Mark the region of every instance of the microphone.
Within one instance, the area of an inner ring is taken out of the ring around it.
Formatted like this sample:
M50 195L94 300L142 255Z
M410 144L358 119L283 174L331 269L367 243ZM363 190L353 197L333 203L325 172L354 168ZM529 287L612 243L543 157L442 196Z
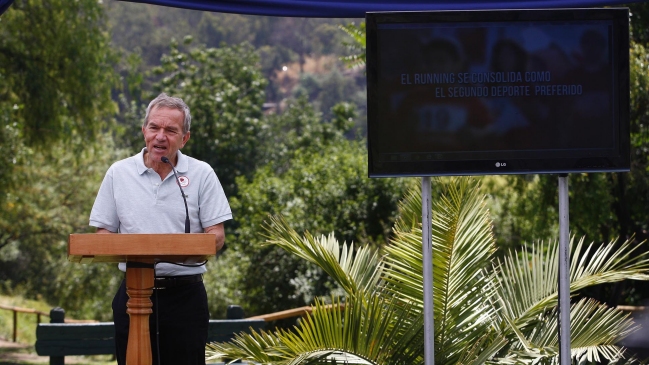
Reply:
M164 163L168 163L171 167L180 190L183 198L186 212L185 225L185 233L190 233L190 222L188 210L188 207L185 195L183 190L180 184L175 168L168 158L166 156L162 156L160 160Z

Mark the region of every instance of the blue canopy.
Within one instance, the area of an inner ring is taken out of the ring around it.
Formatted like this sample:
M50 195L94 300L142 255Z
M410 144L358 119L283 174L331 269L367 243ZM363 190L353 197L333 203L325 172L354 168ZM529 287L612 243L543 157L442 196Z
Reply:
M276 16L310 17L333 18L364 18L366 12L375 11L406 11L429 10L468 10L491 9L524 9L547 8L588 7L629 3L635 0L129 0L135 2L206 11L259 15ZM0 0L0 15L4 12L14 0Z
M0 15L6 11L9 6L10 6L13 1L14 0L0 0Z

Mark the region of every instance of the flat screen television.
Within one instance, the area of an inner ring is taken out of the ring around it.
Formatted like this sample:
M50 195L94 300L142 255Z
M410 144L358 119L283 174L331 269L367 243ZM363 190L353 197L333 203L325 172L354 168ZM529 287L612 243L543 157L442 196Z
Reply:
M479 11L387 12L366 13L367 34L366 45L369 170L369 177L509 174L629 171L630 161L629 130L629 11L625 8L600 9L493 10Z

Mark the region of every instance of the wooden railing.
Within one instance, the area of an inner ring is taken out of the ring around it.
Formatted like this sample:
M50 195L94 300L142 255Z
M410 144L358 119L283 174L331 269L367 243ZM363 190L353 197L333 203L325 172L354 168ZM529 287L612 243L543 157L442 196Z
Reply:
M616 308L619 310L633 312L642 312L649 309L649 307L645 306L634 306L622 305L618 305Z
M32 314L36 315L36 324L41 323L41 316L45 316L49 317L51 315L49 313L30 308L23 308L19 307L2 305L0 303L0 309L8 310L13 312L13 323L12 325L13 329L12 334L12 338L13 342L17 342L18 324L18 313ZM67 319L66 317L65 322L68 323L95 323L99 321L93 320L83 320Z
M309 306L305 306L301 307L282 311L258 316L248 317L248 319L262 319L266 321L272 321L289 318L296 317L301 317L308 313L311 313L315 307ZM330 309L334 307L331 305L325 305L323 309ZM340 308L344 310L344 304L340 304Z
M33 309L29 308L25 308L10 306L0 305L0 309L9 310L13 312L13 337L12 335L13 343L17 341L18 316L18 313L27 313L36 315L36 322L37 324L41 322L41 316L48 316L49 318L49 313L47 313Z

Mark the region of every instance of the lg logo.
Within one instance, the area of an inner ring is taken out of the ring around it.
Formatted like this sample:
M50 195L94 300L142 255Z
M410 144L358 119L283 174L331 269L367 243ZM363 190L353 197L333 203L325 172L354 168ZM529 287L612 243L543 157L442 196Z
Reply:
M507 165L506 163L496 162L495 166L498 168L501 167L506 167Z

